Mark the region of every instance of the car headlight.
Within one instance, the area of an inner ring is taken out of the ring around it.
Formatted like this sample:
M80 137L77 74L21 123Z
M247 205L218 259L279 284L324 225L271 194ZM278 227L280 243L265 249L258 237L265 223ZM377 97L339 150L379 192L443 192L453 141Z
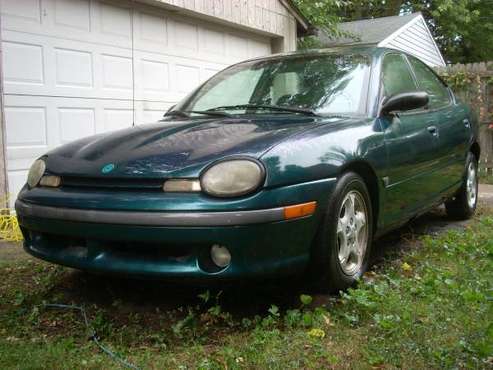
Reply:
M27 182L29 188L33 188L37 186L44 173L46 169L46 165L44 160L40 159L37 159L32 165L28 173Z
M261 184L264 178L264 170L262 166L254 160L242 159L232 159L215 164L208 168L201 177L201 187L204 192L210 195L220 197L233 197L247 194L257 189Z

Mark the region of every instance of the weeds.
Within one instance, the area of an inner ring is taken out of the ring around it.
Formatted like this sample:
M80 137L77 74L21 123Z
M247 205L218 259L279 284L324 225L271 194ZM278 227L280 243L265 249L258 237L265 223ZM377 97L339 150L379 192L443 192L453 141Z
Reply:
M487 368L492 366L493 346L492 302L493 264L493 218L487 212L465 230L453 230L436 237L427 236L421 239L420 246L402 255L393 256L364 278L359 285L338 297L321 299L307 294L298 294L290 304L275 300L257 312L244 315L240 309L256 298L253 291L232 309L225 302L230 292L203 291L189 303L173 308L141 303L140 297L132 306L129 302L132 293L87 306L90 323L111 347L119 349L130 361L143 367L216 369L221 368L333 368L372 367L425 369L434 368ZM40 262L31 262L26 266L9 265L0 269L4 279L0 283L0 362L4 368L17 367L20 363L37 364L52 368L117 368L115 363L79 339L81 327L72 314L61 314L41 309L43 301L91 299L93 292L81 289L77 295L73 294L76 284L84 284L80 280L70 281L72 274L68 269L52 267ZM106 295L107 288L95 286L91 289L99 290ZM288 287L285 295L294 294Z

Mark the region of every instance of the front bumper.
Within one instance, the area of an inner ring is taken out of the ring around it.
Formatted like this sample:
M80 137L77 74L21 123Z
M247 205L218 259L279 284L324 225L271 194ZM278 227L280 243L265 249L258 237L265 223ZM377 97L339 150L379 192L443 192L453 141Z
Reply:
M323 206L334 182L326 180L317 182L296 185L271 191L267 205L271 208L251 209L246 203L237 211L227 211L215 203L212 211L206 211L207 206L202 203L199 210L165 210L165 204L161 205L160 210L128 210L119 208L117 203L113 209L78 208L67 207L60 192L56 192L54 206L46 199L47 190L22 192L16 204L16 209L24 239L24 249L35 257L55 263L89 271L170 279L203 280L223 280L299 273L305 268L310 257L310 247L316 232ZM288 205L294 202L316 201L319 205L314 215L285 221L282 204ZM210 257L210 247L215 244L228 247L232 257L230 265L222 270L213 264ZM66 203L72 206L74 198L68 197ZM42 205L37 199L40 194L44 197Z
M242 211L212 212L159 212L117 211L64 208L32 204L17 200L15 206L17 214L26 217L42 218L78 222L143 226L210 226L208 227L230 225L237 226L282 221L284 220L284 207L265 209Z

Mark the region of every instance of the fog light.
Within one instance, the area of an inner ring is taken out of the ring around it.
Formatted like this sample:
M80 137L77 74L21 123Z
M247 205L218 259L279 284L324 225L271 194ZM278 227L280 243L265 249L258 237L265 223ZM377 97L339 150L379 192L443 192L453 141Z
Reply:
M231 255L229 251L226 247L218 245L213 245L211 248L211 258L214 263L215 264L219 267L223 268L228 266L230 264L231 260Z

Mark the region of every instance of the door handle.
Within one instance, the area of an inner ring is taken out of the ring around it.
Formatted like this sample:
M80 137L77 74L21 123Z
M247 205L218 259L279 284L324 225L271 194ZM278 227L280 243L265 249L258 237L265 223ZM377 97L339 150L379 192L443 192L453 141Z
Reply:
M436 126L432 125L430 126L428 126L427 129L429 133L436 137L438 137L438 128Z
M470 123L469 119L464 119L463 121L464 125L466 128L470 128Z

